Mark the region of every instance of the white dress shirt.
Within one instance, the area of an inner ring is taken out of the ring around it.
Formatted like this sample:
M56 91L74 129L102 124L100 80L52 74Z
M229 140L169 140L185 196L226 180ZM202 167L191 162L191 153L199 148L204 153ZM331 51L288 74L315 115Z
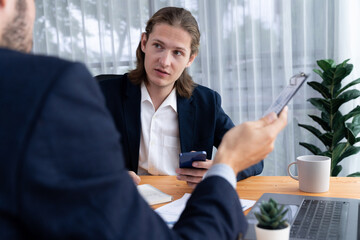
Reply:
M141 85L141 132L139 158L138 175L176 175L175 169L179 167L179 160L180 146L178 120L176 92L175 87L172 91L156 111L154 107L144 82Z
M156 112L151 99L144 83L141 83L141 131L138 173L140 175L176 175L175 169L179 167L180 140L179 136L178 117L177 108L176 89L174 88L168 97L164 101ZM203 177L219 176L227 180L236 189L236 177L231 167L225 164L214 164Z

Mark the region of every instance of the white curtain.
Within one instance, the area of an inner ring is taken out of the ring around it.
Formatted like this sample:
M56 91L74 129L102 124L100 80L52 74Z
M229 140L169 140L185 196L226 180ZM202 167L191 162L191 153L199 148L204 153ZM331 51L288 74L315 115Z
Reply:
M312 73L318 59L334 58L338 62L350 58L354 68L353 74L348 78L352 80L360 76L360 59L359 52L360 29L358 28L360 5L357 0L215 0L38 0L37 4L37 20L35 26L34 52L59 56L67 59L85 62L93 74L108 73L122 74L134 68L135 60L135 51L147 20L158 9L167 6L178 6L190 10L198 21L201 33L201 43L200 52L190 71L195 81L219 92L222 97L223 108L237 125L245 121L259 119L267 108L287 83L291 76L302 71L311 74L308 81L319 80L316 74ZM298 123L314 125L312 121L307 115L320 113L305 100L318 95L309 86L304 85L290 103L289 120L286 128L277 139L275 149L266 159L263 175L286 175L286 166L299 155L310 154L307 150L299 146L299 142L313 143L325 150L321 144L309 133L298 127ZM341 177L360 170L360 154L346 159L342 163L344 168L340 175ZM360 101L356 101L348 109L355 107Z
M360 21L360 17L359 13L360 7L360 2L357 0L351 0L343 1L337 0L335 6L338 11L335 17L335 21L339 22L338 26L335 33L335 45L334 58L338 60L342 60L349 59L352 64L354 64L354 68L351 74L346 81L354 80L360 78L360 29L356 26ZM342 165L343 169L339 175L343 176L344 175L355 172L359 172L360 168L360 153L349 157L345 159ZM360 105L360 99L356 99L358 100L350 103L344 104L340 111L347 113L358 105ZM360 90L360 86L356 84L355 88Z

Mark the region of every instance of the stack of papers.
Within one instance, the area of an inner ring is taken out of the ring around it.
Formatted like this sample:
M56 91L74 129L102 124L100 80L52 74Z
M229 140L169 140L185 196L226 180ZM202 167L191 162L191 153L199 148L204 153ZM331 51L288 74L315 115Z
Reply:
M178 220L182 212L185 208L187 200L190 198L191 194L187 193L183 195L183 197L173 202L160 207L155 210L162 218L167 224L171 229L173 226ZM243 212L244 211L252 207L252 206L257 202L253 200L239 199L241 203L242 207Z
M153 205L163 203L172 201L172 196L169 195L152 186L148 184L144 184L142 185L138 185L137 187L140 194L146 201L149 205Z

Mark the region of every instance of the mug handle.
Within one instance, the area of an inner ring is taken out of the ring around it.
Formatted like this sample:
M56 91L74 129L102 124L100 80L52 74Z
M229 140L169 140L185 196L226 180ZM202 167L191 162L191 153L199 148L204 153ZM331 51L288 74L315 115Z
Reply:
M298 178L298 176L294 176L290 171L290 169L291 165L296 164L297 164L297 162L293 162L289 164L287 169L288 175L292 178L296 180L300 180Z

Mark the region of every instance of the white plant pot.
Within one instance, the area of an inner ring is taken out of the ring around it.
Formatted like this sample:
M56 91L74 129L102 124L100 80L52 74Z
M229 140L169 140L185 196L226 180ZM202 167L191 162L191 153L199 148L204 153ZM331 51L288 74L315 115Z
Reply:
M255 228L256 236L257 240L289 240L290 230L290 225L288 224L286 228L282 229L275 229L277 230L259 228L256 224L255 226Z

